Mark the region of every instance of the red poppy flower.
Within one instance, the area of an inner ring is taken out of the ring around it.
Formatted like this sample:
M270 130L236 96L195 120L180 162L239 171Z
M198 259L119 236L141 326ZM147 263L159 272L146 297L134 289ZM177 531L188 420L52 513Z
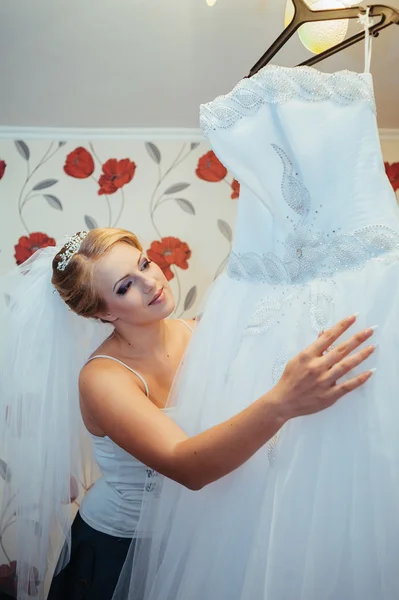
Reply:
M199 159L196 171L196 175L201 179L210 182L219 182L225 178L227 174L227 170L224 166L219 160L216 156L213 151L209 151Z
M99 195L106 194L112 194L114 193L132 180L136 170L136 164L128 159L119 160L112 158L102 165L103 173L100 177L99 181L100 189L98 192Z
M29 234L28 236L23 236L19 238L18 243L15 247L15 259L18 265L21 265L23 263L38 250L38 249L56 245L56 241L52 238L43 233L37 232Z
M66 174L72 177L80 179L88 178L93 174L95 167L94 161L92 156L84 147L79 147L67 155L66 161L64 166L64 170Z
M8 564L4 564L0 565L0 590L7 593L13 597L16 597L17 589L17 582L16 569L17 565L16 561L12 561Z
M17 561L12 561L8 564L4 564L0 565L0 590L9 594L13 597L16 597L17 593ZM38 587L40 584L38 571L36 567L31 567L30 572L31 577L28 586L28 595L33 597L38 595Z
M72 503L78 498L79 494L79 486L77 481L75 477L71 476L70 479L70 502Z
M31 567L30 572L30 578L28 588L28 595L31 596L37 596L39 591L38 588L40 584L39 575L39 573L36 567Z
M386 173L393 188L395 192L399 189L399 162L395 163L391 163L393 164L385 163L385 167Z
M79 485L75 477L74 476L70 476L70 484L69 497L64 499L61 503L66 504L74 503L77 499L79 496Z
M156 263L162 270L168 281L174 278L174 274L171 269L171 265L175 265L182 269L186 270L189 266L187 261L191 256L191 251L188 245L177 238L173 237L165 237L158 241L153 241L150 248L147 252L148 257Z
M4 160L0 160L0 179L2 179L4 175L6 167L7 166L5 161Z
M235 179L234 179L231 185L232 190L231 199L235 199L239 198L240 190L240 183Z

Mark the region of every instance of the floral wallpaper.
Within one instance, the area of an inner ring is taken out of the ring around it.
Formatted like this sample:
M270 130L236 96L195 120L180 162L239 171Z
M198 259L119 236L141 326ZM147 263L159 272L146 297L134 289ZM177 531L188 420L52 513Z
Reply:
M399 193L398 195L399 187L399 162L389 163L390 162L385 162L385 167L387 175L397 196L399 202Z
M122 227L133 231L139 236L151 259L159 265L172 285L176 299L176 316L194 316L199 309L201 299L206 289L223 268L231 248L235 215L240 186L205 143L173 141L101 140L94 142L0 140L0 275L16 264L22 264L36 249L62 242L65 235L100 226ZM13 595L16 588L16 565L13 554L12 529L15 517L11 504L0 518L0 591ZM386 163L386 172L399 199L399 163L392 159L392 148ZM6 465L0 460L0 487L7 477ZM38 594L38 589L32 589L32 598ZM399 143L396 156L399 162Z
M239 186L205 143L117 141L82 142L46 141L17 141L0 141L0 217L3 231L0 241L0 274L16 263L21 264L38 248L62 242L65 235L100 226L121 227L134 231L140 238L149 255L162 269L173 287L176 298L176 316L193 316L203 292L223 267L230 250Z

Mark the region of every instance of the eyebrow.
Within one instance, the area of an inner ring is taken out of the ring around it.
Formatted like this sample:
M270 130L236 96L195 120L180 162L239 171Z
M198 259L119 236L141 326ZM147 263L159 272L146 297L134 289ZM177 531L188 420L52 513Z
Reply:
M115 291L115 289L119 283L128 277L129 277L129 273L118 280L113 287L113 291ZM139 264L143 255L143 253L141 253L139 257L137 262L137 266L139 266Z

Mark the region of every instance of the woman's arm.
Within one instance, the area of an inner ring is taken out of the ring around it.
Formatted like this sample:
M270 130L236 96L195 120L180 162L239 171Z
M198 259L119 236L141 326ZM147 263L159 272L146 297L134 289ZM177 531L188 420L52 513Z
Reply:
M356 317L350 317L321 335L318 340L289 362L278 384L243 411L222 423L190 438L165 414L153 405L133 381L129 371L110 361L103 361L101 369L94 369L90 362L82 371L80 379L80 391L85 410L99 427L117 444L149 467L193 490L199 489L233 471L246 461L269 440L290 419L320 411L334 404L339 398L363 384L372 375L371 370L337 385L336 381L370 356L374 350L374 345L350 354L372 335L373 329L365 330L328 352L328 348L354 323Z

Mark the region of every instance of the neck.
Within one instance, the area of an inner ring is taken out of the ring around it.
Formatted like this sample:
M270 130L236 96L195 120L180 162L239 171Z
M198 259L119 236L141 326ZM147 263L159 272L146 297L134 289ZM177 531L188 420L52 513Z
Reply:
M125 323L118 323L115 327L113 336L116 343L122 347L124 352L132 355L132 357L139 355L142 359L146 356L153 356L158 351L165 352L167 348L168 334L168 328L165 320L161 320L150 324L136 325L132 326Z

